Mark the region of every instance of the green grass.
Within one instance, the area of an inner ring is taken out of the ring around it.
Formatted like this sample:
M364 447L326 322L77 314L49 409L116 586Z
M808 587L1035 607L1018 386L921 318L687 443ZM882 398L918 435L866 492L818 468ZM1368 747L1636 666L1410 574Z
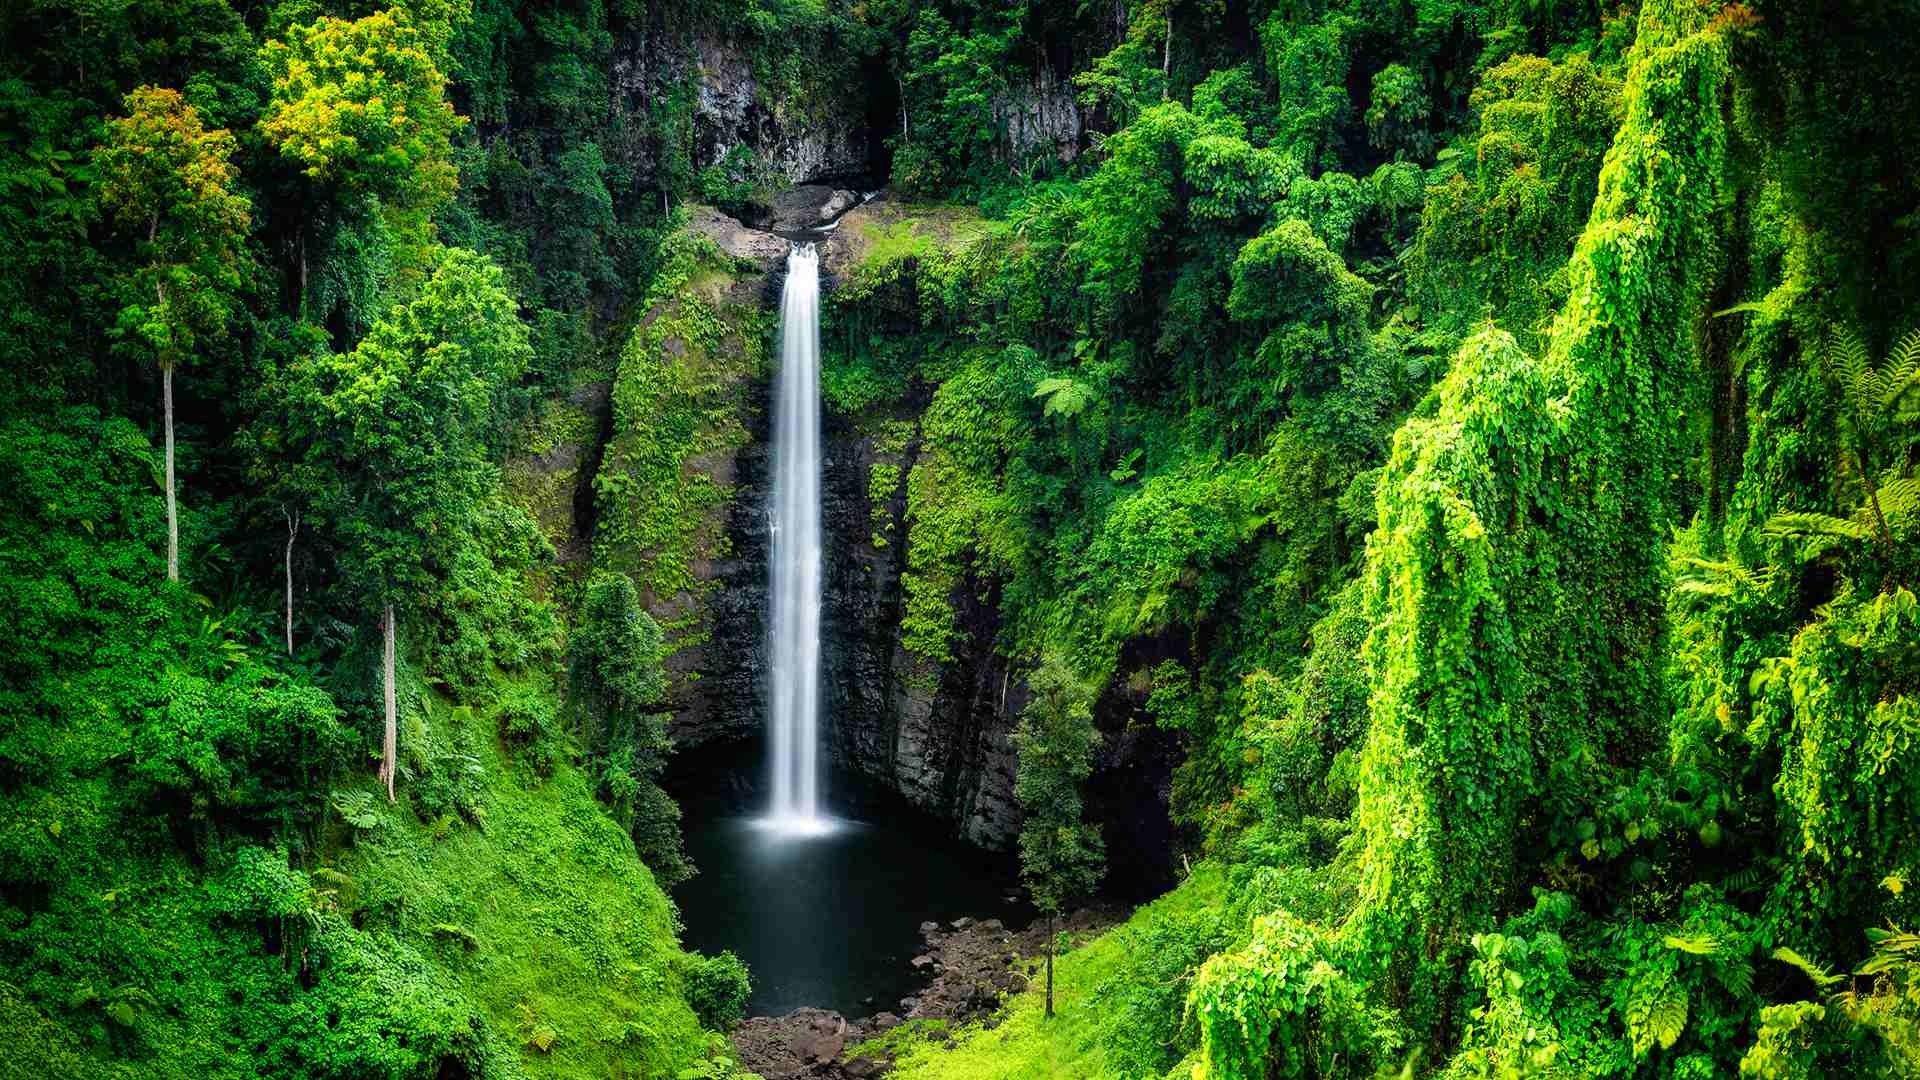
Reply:
M1056 1017L1046 1020L1039 979L1034 988L1009 1000L1003 1024L991 1029L974 1025L958 1034L956 1049L946 1050L943 1043L922 1041L909 1046L897 1062L894 1080L1116 1080L1100 1040L1103 1013L1090 1001L1096 989L1126 968L1129 936L1155 922L1224 903L1225 875L1211 863L1199 867L1182 885L1136 911L1126 924L1073 949L1055 960Z
M680 992L676 915L622 830L600 809L583 774L564 764L543 780L501 752L484 709L436 712L439 723L470 723L468 745L479 748L486 826L455 824L440 838L404 807L379 806L383 824L345 853L336 866L356 882L357 904L375 926L412 945L484 1013L494 1031L519 1045L522 1066L529 1076L668 1077L702 1048L706 1039ZM536 1033L549 1043L544 1052L532 1044Z

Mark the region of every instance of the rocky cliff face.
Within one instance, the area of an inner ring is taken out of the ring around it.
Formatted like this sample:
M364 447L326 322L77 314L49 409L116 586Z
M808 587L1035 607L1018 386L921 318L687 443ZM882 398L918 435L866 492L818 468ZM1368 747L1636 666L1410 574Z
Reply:
M917 659L898 645L906 546L904 532L905 478L918 450L918 402L909 401L882 415L857 418L830 415L827 428L829 455L825 473L827 557L824 659L825 727L830 754L838 763L884 781L915 804L954 822L960 835L987 848L1006 848L1018 831L1019 809L1013 797L1015 758L1011 719L1024 703L1024 689L992 650L998 614L970 590L960 613L968 634L953 663L939 667Z
M1064 162L1078 155L1085 129L1082 113L1071 83L1060 77L1050 65L1042 64L1030 78L994 101L994 117L1005 127L1007 148L1015 158L1026 158L1037 153L1048 153Z
M649 185L663 163L654 159L662 142L678 143L680 132L662 132L661 123L691 123L692 170L720 166L729 181L775 187L868 172L872 150L862 80L828 62L816 66L813 78L803 87L767 87L746 51L717 37L651 28L619 35L611 59L612 109L626 121L620 126L627 136L612 152L633 165L638 184Z

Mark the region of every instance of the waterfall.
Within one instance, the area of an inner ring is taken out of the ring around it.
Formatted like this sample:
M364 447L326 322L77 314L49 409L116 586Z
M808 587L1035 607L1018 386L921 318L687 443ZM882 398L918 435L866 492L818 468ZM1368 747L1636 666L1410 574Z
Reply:
M770 658L772 663L769 726L773 794L768 823L782 831L807 832L823 830L818 773L819 668L822 564L820 513L821 463L818 302L819 294L818 252L813 242L796 242L791 246L782 302L782 345L775 406L772 497Z

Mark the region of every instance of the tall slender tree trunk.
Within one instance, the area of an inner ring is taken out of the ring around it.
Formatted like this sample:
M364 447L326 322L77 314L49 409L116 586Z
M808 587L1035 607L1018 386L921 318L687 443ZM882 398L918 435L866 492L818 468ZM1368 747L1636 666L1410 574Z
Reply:
M164 490L168 533L167 578L169 582L178 582L178 530L175 473L175 460L173 411L173 361L163 358L161 364L163 392L164 460ZM157 279L155 283L157 301L163 318L167 300L165 282ZM157 236L158 215L149 220L148 243L152 246Z
M179 582L178 549L178 530L175 467L174 409L173 402L173 364L162 365L164 429L165 495L168 538L167 557L167 577L170 582Z
M291 568L291 558L300 523L300 515L298 511L287 512L283 507L283 513L288 523L288 532L285 557L285 642L287 654L290 658L294 652L293 631L293 580Z
M383 637L384 710L383 755L379 778L385 783L390 801L395 801L395 777L397 761L397 710L395 680L397 631L392 603L388 603L385 607L382 623Z
M1055 933L1055 916L1049 912L1046 951L1045 1018L1050 1019L1054 1016L1054 971Z

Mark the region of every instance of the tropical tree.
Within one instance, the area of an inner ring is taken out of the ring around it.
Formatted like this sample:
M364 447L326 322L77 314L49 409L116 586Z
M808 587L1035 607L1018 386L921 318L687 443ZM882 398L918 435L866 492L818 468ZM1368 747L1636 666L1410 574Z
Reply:
M303 442L312 471L332 476L317 492L315 511L329 522L342 545L345 576L356 591L381 614L384 717L381 778L393 798L397 751L397 604L431 593L462 546L473 542L497 484L488 444L506 395L532 360L528 336L500 269L480 254L443 248L429 277L411 300L393 306L351 353L326 353L296 362Z
M168 581L179 580L173 389L173 370L193 356L201 338L223 334L235 294L244 281L247 262L244 243L251 216L250 200L236 191L237 171L231 163L235 140L226 129L207 129L197 110L172 89L143 86L126 95L127 115L108 122L108 140L95 151L100 206L113 222L138 234L141 265L122 282L125 298L115 329L124 344L156 362L162 376Z
M351 21L327 16L289 29L284 38L268 41L261 52L272 81L271 95L259 122L261 133L312 182L329 192L333 202L384 207L388 225L418 252L425 252L431 214L451 199L458 180L449 141L464 121L447 101L444 68L446 23L433 17L418 17L401 8L392 8ZM298 255L298 278L304 303L307 289L306 237L304 225Z
M588 583L578 625L571 639L571 694L604 794L613 806L616 818L630 830L641 856L662 883L670 885L691 876L693 868L681 849L679 808L658 784L672 746L665 725L666 676L662 666L663 638L659 627L641 606L633 581L621 573L600 573Z
M1036 906L1048 919L1045 1016L1053 1016L1054 927L1060 913L1092 892L1102 873L1103 844L1097 829L1083 821L1080 785L1090 774L1095 732L1091 710L1097 686L1079 677L1062 656L1049 655L1027 680L1034 697L1023 712L1015 738L1018 756L1015 792L1025 811L1019 844L1022 877Z

